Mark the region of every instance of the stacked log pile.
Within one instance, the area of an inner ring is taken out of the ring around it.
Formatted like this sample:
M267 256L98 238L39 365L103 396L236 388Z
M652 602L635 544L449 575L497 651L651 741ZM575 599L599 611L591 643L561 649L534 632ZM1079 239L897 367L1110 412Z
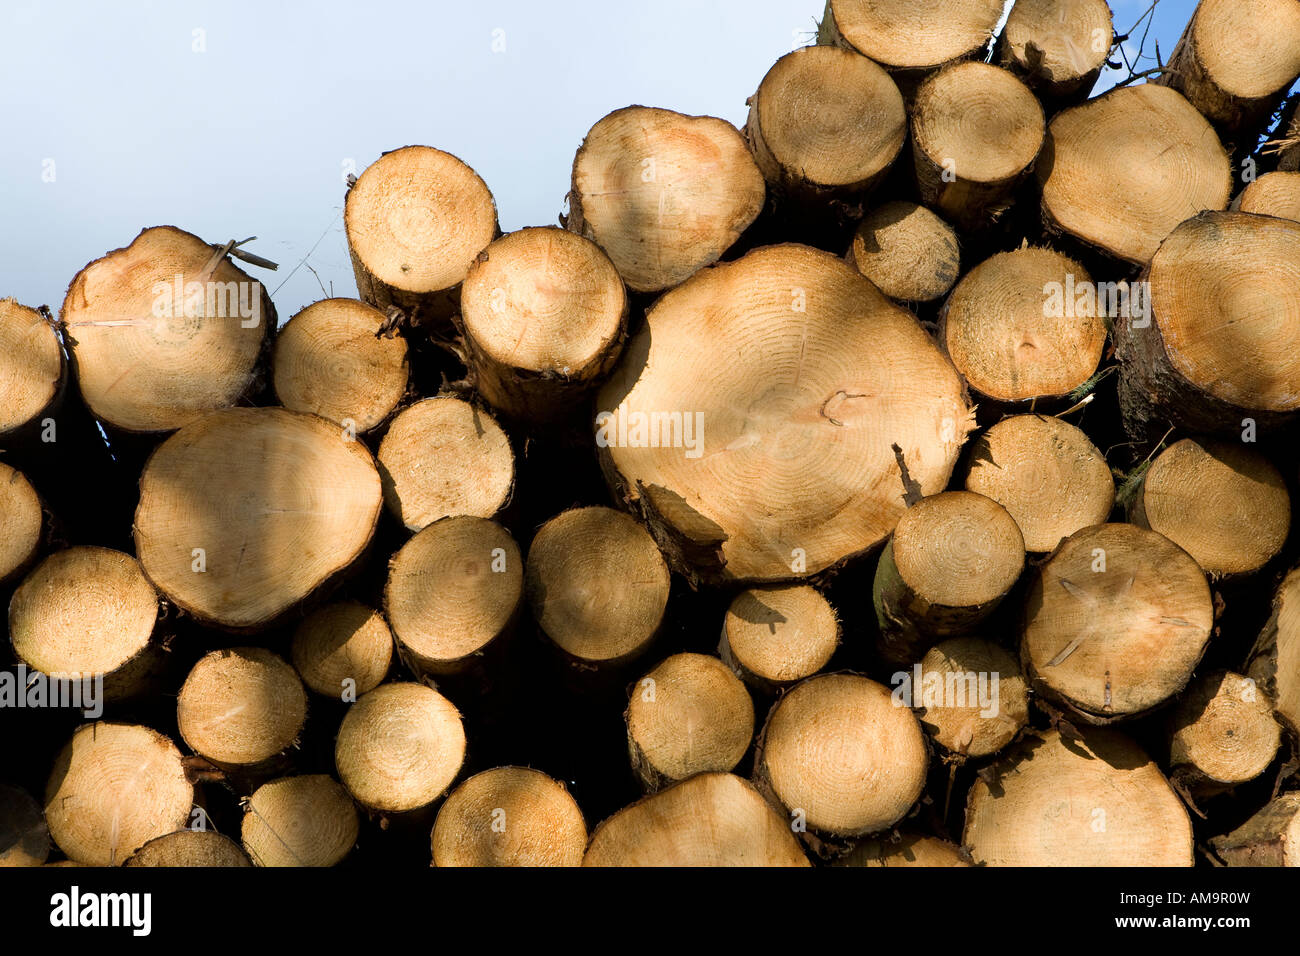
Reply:
M276 866L721 865L1300 865L1300 553L1290 503L1300 481L1300 133L1287 92L1300 74L1298 0L1201 0L1168 64L1093 96L1118 40L1105 0L1017 0L1001 27L1002 0L829 0L817 39L756 76L746 124L633 105L600 118L577 149L561 222L502 233L491 189L460 157L423 145L383 153L348 186L344 221L358 297L323 298L279 325L255 255L160 225L81 269L56 310L0 299L0 594L7 610L0 693L0 865Z

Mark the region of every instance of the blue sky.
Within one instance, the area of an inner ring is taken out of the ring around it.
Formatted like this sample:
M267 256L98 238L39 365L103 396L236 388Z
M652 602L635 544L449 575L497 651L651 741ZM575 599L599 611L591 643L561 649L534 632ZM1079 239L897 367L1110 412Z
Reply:
M60 306L69 281L84 263L129 242L145 225L174 224L213 242L259 236L248 248L282 264L277 274L248 269L272 290L281 321L328 291L356 294L341 224L343 177L362 169L383 151L416 142L449 150L477 168L496 196L503 230L555 222L567 190L573 154L591 124L612 110L635 102L745 122L745 100L777 57L810 40L823 0L658 0L654 4L587 0L448 0L344 4L336 2L64 2L5 0L0 15L6 50L0 61L0 113L6 120L0 151L0 294L28 304ZM1195 5L1191 0L1160 0L1152 32L1166 58ZM1117 28L1126 30L1148 6L1148 0L1112 0Z

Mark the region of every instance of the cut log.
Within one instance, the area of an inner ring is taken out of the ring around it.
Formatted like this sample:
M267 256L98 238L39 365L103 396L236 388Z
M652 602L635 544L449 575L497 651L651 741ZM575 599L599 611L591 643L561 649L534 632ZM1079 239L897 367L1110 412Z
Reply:
M1212 579L1255 572L1281 551L1290 530L1291 507L1287 487L1280 473L1263 455L1240 443L1191 438L1179 440L1157 456L1143 476L1130 505L1130 521L1160 533L1188 552Z
M1234 201L1231 208L1235 211L1267 215L1300 221L1300 172L1274 171L1263 175L1247 185Z
M334 755L340 779L357 801L373 811L387 814L409 812L424 808L443 795L459 773L465 757L466 739L460 715L452 703L432 688L417 683L403 682L382 685L359 699L349 709L340 726Z
M1021 78L1042 100L1050 113L1081 102L1089 96L1108 57L1114 37L1112 13L1106 0L1016 0L995 48L994 59Z
M893 80L878 64L851 50L828 46L813 46L796 50L780 58L764 77L756 93L750 99L746 135L759 168L776 198L797 205L860 200L876 185L900 153L906 138L907 119L901 94Z
M795 686L773 706L757 745L754 776L757 786L788 814L789 823L822 856L846 848L845 841L884 830L902 819L921 796L927 774L928 754L922 730L911 710L896 705L888 688L861 676L846 672L812 677Z
M382 312L395 305L407 313L413 325L444 326L458 307L460 286L473 259L499 234L496 206L488 187L473 169L451 154L427 146L408 146L385 153L361 174L347 192L344 221L359 297Z
M963 758L979 758L998 752L1016 738L1028 722L1028 702L1026 685L1018 661L1000 646L978 638L960 637L943 641L928 651L910 680L911 702L923 729L947 752Z
M1045 119L1042 107L1031 91L1009 71L984 63L966 62L946 67L920 85L912 111L912 148L918 186L922 200L962 229L975 230L993 223L1009 208L1016 185L1027 175L1044 144Z
M392 415L407 391L409 372L406 341L399 335L383 332L387 321L383 312L354 299L332 298L313 303L294 315L278 333L273 354L273 379L276 396L284 407L296 411L313 413L341 424L352 435L360 435L381 425Z
M905 512L879 558L873 584L873 598L879 630L877 649L887 661L897 664L914 664L938 639L971 633L995 609L1019 578L1026 560L1022 534L1008 511L992 499L966 491L951 491L923 498Z
M955 287L940 315L939 341L974 392L999 402L1019 402L1062 397L1089 380L1100 364L1106 341L1106 306L1098 308L1092 279L1079 263L1049 249L1024 247L995 255L970 270Z
M771 695L823 670L840 644L841 628L835 611L821 592L807 584L745 590L733 599L725 615L718 655L752 689L766 695Z
M40 497L22 472L0 461L0 587L20 578L31 566L39 554L49 528Z
M1228 205L1233 181L1229 158L1209 123L1177 92L1161 86L1146 84L1116 89L1076 107L1059 112L1049 124L1047 141L1036 170L1042 193L1042 214L1049 233L1066 233L1112 257L1145 266L1162 241L1180 223L1204 210L1222 210Z
M589 240L556 227L534 227L508 234L489 245L470 267L463 286L459 324L464 336L467 358L477 390L492 406L515 418L535 422L547 422L563 416L584 402L616 363L627 334L628 298L622 279L604 250Z
M581 865L587 842L587 830L581 809L562 783L538 771L522 767L499 767L474 775L457 787L448 797L439 812L431 837L432 863L438 867L571 867Z
M204 867L227 868L251 867L252 863L239 845L229 838L215 831L181 829L149 841L124 862L125 867Z
M689 116L663 109L631 105L607 115L590 130L574 159L567 228L596 242L608 255L631 290L654 293L679 284L701 268L715 262L755 220L765 204L765 183L739 132L726 121L712 117Z
M292 662L306 686L316 693L339 699L354 698L373 689L381 683L391 667L394 639L387 623L379 612L354 601L343 601L323 606L307 616L296 628L292 642Z
M1201 0L1157 82L1178 90L1215 125L1225 140L1250 153L1275 110L1280 107L1292 83L1300 76L1300 6L1292 0Z
M984 495L1003 505L1020 528L1028 553L1052 552L1064 538L1085 527L1106 522L1112 510L1115 497L1114 479L1104 456L1082 430L1058 418L1035 415L1018 415L1006 417L982 433L970 447L964 485L967 490Z
M297 743L306 719L307 695L295 670L277 654L254 646L213 651L201 658L190 671L177 698L177 720L180 734L190 748L219 768L239 772L259 770Z
M150 840L187 826L193 805L194 789L183 766L182 755L170 739L144 726L104 722L81 725L59 754L49 778L45 796L45 814L53 840L69 859L79 863L100 866L118 866Z
M360 824L358 812L347 790L327 774L278 778L259 787L247 802L241 828L242 845L256 865L266 867L329 867L338 864L350 853L357 840Z
M1292 422L1300 405L1300 222L1245 213L1207 211L1179 225L1160 246L1148 269L1150 320L1140 327L1137 322L1115 324L1117 354L1122 362L1119 395L1125 426L1135 440L1155 440L1173 424L1195 432L1254 439L1254 433Z
M162 650L154 635L161 611L158 595L133 557L110 549L81 546L56 552L37 565L14 592L8 615L10 639L17 657L33 670L74 681L102 678L105 698L120 699L142 692L161 665Z
M960 252L956 233L948 223L924 207L908 201L894 200L871 210L857 227L847 258L852 265L889 297L899 302L931 302L946 295L960 274Z
M1103 723L1138 716L1162 704L1185 687L1208 644L1214 617L1210 591L1204 574L1189 554L1161 535L1129 524L1107 524L1085 528L1067 538L1032 578L1022 622L1021 654L1032 689L1062 704L1087 723Z
M856 845L847 855L835 861L833 865L844 867L968 867L972 865L957 846L939 838L916 834L900 834L896 840L888 838L865 840Z
M667 658L632 686L630 703L624 715L632 769L646 792L653 792L698 773L712 771L731 772L747 752L754 735L754 706L743 683L716 657L683 652Z
M385 610L403 660L420 676L448 675L464 671L510 630L522 606L524 570L520 550L507 530L489 519L461 515L438 520L411 538L391 560L384 596Z
M1186 808L1152 760L1136 744L1114 731L1091 727L1081 740L1066 739L1055 729L1029 736L996 762L989 777L978 776L968 796L963 840L977 863L993 866L1193 866L1193 832Z
M129 246L111 252L83 268L71 282L60 316L70 343L81 395L96 418L125 432L154 433L171 431L195 421L209 411L251 401L264 386L264 353L277 325L275 310L265 289L225 257L212 262L221 249L175 227L163 226L143 230Z
M50 835L40 806L24 789L0 784L0 868L42 866L50 853Z
M1208 795L1257 778L1267 769L1277 754L1281 743L1281 728L1273 716L1271 703L1254 680L1227 671L1215 671L1197 679L1180 698L1172 716L1173 726L1170 748L1171 777L1193 793Z
M1290 792L1278 796L1236 830L1210 841L1213 851L1229 866L1248 866L1293 867L1300 866L1300 792Z
M751 785L739 777L723 773L703 773L643 799L619 811L596 828L583 862L587 866L694 867L759 866L805 867L810 865L788 825Z
M892 71L920 72L975 55L990 41L1003 11L1002 0L872 0L828 0L818 35L819 43L849 46Z
M411 531L419 531L435 521L454 514L492 518L509 500L513 489L515 461L508 436L487 411L456 397L445 396L423 400L402 410L392 422L379 447L377 455L387 509Z
M1280 584L1274 597L1272 613L1261 632L1251 653L1246 674L1260 685L1272 701L1276 712L1293 735L1300 736L1300 568L1291 571Z
M888 535L904 509L899 465L891 444L900 448L912 479L929 495L944 488L973 418L958 375L915 319L837 257L804 246L788 244L760 249L702 272L657 301L614 375L599 394L597 443L614 495L639 509L674 567L692 580L766 582L806 578L871 549Z
M661 627L670 589L670 575L663 558L650 535L629 516L606 507L594 506L569 510L546 522L534 536L527 559L525 588L532 613L544 633L574 663L584 668L615 666L628 661L646 649Z
M347 440L335 424L313 415L269 408L217 411L191 424L163 443L148 461L140 481L140 500L135 515L135 550L147 575L166 597L199 619L232 630L262 629L350 567L368 546L382 509L381 483L372 458L361 442Z
M19 434L36 426L57 406L66 382L67 371L62 345L54 325L37 310L21 305L11 298L1 298L0 303L0 392L5 398L0 414L0 445L6 445Z

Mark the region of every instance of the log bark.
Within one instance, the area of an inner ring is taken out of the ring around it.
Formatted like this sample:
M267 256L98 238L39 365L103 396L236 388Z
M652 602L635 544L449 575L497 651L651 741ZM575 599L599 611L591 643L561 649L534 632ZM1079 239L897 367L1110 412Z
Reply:
M515 458L508 436L486 410L460 398L446 395L422 400L401 410L391 423L378 447L377 458L387 510L410 531L420 531L439 519L454 515L468 515L491 519L510 501L514 485Z
M1285 481L1275 467L1261 454L1241 443L1187 438L1174 443L1158 455L1142 477L1129 509L1130 522L1160 533L1188 552L1213 580L1256 572L1281 551L1291 528L1291 504Z
M645 792L651 793L701 772L732 772L748 750L754 734L754 706L744 685L718 658L702 654L684 653L670 656L634 683L624 718L632 769Z
M884 659L893 664L913 664L941 638L972 633L997 607L1021 575L1026 560L1022 532L1005 509L990 498L964 491L951 491L923 498L904 513L878 561L872 592L879 632L876 649Z
M68 858L76 863L98 866L118 866L150 840L187 826L194 802L194 787L186 774L181 754L172 741L148 727L102 721L81 726L56 758L45 793L45 811L51 837Z
M795 686L773 706L757 744L754 784L787 814L792 826L819 856L843 855L853 839L880 832L900 821L922 795L929 760L923 733L912 711L895 705L889 689L857 674L839 673L812 677ZM874 780L878 785L864 789L857 781Z
M459 785L448 797L439 812L431 837L432 863L438 867L580 867L587 844L587 830L581 809L562 783L538 771L522 767L500 767L476 774Z
M985 63L969 62L948 66L926 80L918 89L911 113L913 158L919 192L923 202L964 230L973 231L987 227L1000 218L1011 205L1016 186L1028 175L1044 144L1045 119L1042 107L1029 89L1010 72Z
M353 299L331 298L311 304L293 316L278 333L273 354L273 384L279 403L290 410L315 414L340 424L357 436L371 431L388 421L408 391L409 369L405 339L393 332L386 332L387 317L377 309Z
M1293 735L1300 736L1300 612L1300 570L1292 570L1279 585L1274 597L1271 615L1259 635L1248 659L1246 674L1258 683L1272 701L1276 713Z
M343 219L360 299L386 314L394 306L404 311L411 326L431 331L443 330L459 306L460 287L474 258L499 234L496 204L487 186L474 170L453 155L427 146L409 146L384 153L360 175L347 192Z
M732 601L725 616L718 655L757 695L770 698L821 670L828 664L840 643L841 629L836 613L822 593L808 585L751 589L741 592Z
M242 845L254 864L265 867L329 867L341 863L352 850L357 840L360 824L358 812L347 790L327 774L280 777L257 788L247 801L241 828Z
M1171 424L1205 434L1253 440L1255 435L1293 423L1300 399L1300 222L1244 213L1203 212L1174 229L1153 258L1144 276L1149 292L1150 319L1115 323L1116 351L1122 363L1119 396L1126 430L1135 441L1149 442L1159 438Z
M592 127L575 157L566 228L596 242L609 256L630 289L637 292L658 292L681 283L699 269L716 261L741 236L762 211L766 192L763 178L738 131L727 122L713 117L688 116L668 110L633 105L609 114Z
M1106 0L1019 0L1013 7L995 47L993 60L1021 78L1042 101L1048 115L1087 100L1106 61L1114 39L1112 13Z
M1021 657L1033 690L1064 706L1085 723L1101 724L1138 716L1162 704L1183 690L1207 647L1213 625L1213 607L1206 577L1188 553L1157 533L1126 524L1105 524L1083 529L1065 539L1032 579L1021 623Z
M264 629L349 569L368 547L382 509L381 481L370 453L335 424L316 416L279 409L230 409L211 414L180 430L157 449L144 468L135 520L136 551L147 575L167 598L200 620L235 632Z
M963 840L977 863L992 866L1193 866L1193 830L1185 807L1155 763L1133 742L1112 730L1087 729L1081 740L1064 738L1056 729L1030 735L995 763L989 776L978 776L968 795Z
M875 547L887 536L904 508L898 462L889 444L897 443L923 493L936 493L946 485L962 442L973 424L960 379L912 314L894 304L840 259L801 245L768 246L700 273L656 302L596 404L611 413L598 419L596 441L612 493L642 515L675 569L696 582L763 583L805 579ZM729 478L723 485L713 468L725 453Z
M619 811L596 828L583 861L584 866L676 866L699 867L747 866L805 867L810 865L785 820L744 779L725 773L704 773L643 799Z
M512 418L535 423L553 422L585 403L619 358L626 338L629 299L621 277L606 253L592 241L555 227L524 228L494 241L472 263L463 286L458 326L464 338L467 362L477 390L490 405Z
M460 514L439 520L414 535L391 560L384 595L385 613L391 625L400 657L417 675L434 679L481 669L486 655L499 653L522 608L524 569L520 550L506 528L488 519Z
M1056 115L1048 125L1048 137L1035 171L1042 193L1042 218L1049 235L1066 234L1114 259L1145 266L1167 235L1183 221L1206 210L1223 210L1229 202L1233 177L1228 156L1207 121L1178 92L1148 83L1114 90ZM1140 179L1132 176L1135 169L1144 170Z
M1006 417L983 432L972 444L966 459L964 489L986 496L1003 505L1021 530L1027 552L1041 554L1052 552L1063 539L1085 527L1106 522L1113 508L1115 497L1114 479L1104 456L1083 431L1060 418L1027 414Z
M1027 247L996 254L970 270L958 283L939 314L938 340L974 392L996 402L1036 404L1039 400L1059 400L1089 380L1099 367L1106 342L1106 304L1098 307L1092 279L1079 263L1050 249Z
M1227 866L1269 867L1287 867L1300 866L1300 792L1290 792L1277 797L1235 830L1210 841L1214 851Z
M340 726L334 755L340 780L360 805L383 815L410 813L426 808L446 792L459 773L465 758L466 738L461 719L454 705L434 689L408 681L382 685L359 699L349 709Z
M1179 91L1214 124L1223 139L1249 154L1300 72L1300 10L1292 0L1201 0L1168 61L1167 68L1155 81Z
M670 585L669 571L651 536L629 516L600 505L566 511L544 524L534 536L527 557L525 587L530 609L540 628L570 662L582 670L620 667L646 651L662 626Z

